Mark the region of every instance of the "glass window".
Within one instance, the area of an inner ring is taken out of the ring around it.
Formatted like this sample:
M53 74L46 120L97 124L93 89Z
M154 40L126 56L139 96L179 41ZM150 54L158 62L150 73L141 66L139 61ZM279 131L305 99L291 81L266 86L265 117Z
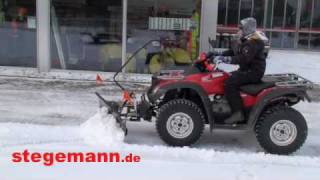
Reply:
M272 28L272 20L273 10L273 6L274 0L268 0L267 7L267 11L266 15L267 13L266 22L266 28Z
M122 62L121 54L122 50L122 1L116 0L101 1L99 0L52 0L51 14L52 46L51 52L52 56L52 67L57 68L76 70L92 70L113 72L118 70L121 66Z
M218 11L218 24L224 25L225 24L226 12L226 0L219 0Z
M291 30L295 30L296 26L297 9L298 4L298 0L287 0L286 13L286 17L285 28Z
M20 0L1 0L0 3L0 48L0 66L13 66L32 67L36 67L36 4L36 0L30 0L26 1Z
M300 29L304 30L308 30L310 29L311 21L311 17L312 13L310 12L312 12L313 0L305 0L301 2L301 12L300 25Z
M253 16L251 15L253 3L253 0L243 0L241 1L241 5L240 9L241 7L240 14L240 19L244 19L245 18Z
M199 45L201 8L201 0L151 0L147 1L135 0L128 0L128 28L127 51L128 57L132 56L134 52L138 52L129 64L126 70L129 72L144 73L154 73L158 72L162 69L179 68L187 67L198 55ZM159 40L156 42L150 43L143 48L144 45L152 40Z
M257 21L257 26L260 28L264 27L263 26L264 21L265 5L265 0L253 0L254 4L253 17L255 17Z
M238 27L239 11L239 0L229 0L228 9L228 16L227 25L230 26Z
M309 47L309 33L300 33L299 36L298 44L298 48L304 49L308 49Z
M271 37L271 32L270 31L266 31L265 33L268 39L272 39L271 38L270 35Z
M281 28L283 27L284 13L285 4L285 0L274 0L274 4L273 19L273 28Z
M282 33L278 32L272 32L271 35L271 46L275 48L280 48L282 47L281 42L282 44Z
M320 50L320 34L313 34L312 33L311 38L310 44L312 49L316 50Z
M320 33L320 10L319 12L320 6L320 0L314 0L314 6L313 17L312 24L313 22L312 26L312 30L315 31L319 31Z
M282 39L283 43L282 48L294 48L294 45L295 33L291 32L285 32L283 33L282 34Z

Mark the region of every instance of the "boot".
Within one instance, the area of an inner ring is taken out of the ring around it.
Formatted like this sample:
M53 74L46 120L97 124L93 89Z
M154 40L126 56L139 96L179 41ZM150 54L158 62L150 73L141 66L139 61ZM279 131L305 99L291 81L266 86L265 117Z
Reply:
M225 120L225 124L235 124L241 122L245 120L243 113L240 111L236 111L238 112L233 113L230 117Z

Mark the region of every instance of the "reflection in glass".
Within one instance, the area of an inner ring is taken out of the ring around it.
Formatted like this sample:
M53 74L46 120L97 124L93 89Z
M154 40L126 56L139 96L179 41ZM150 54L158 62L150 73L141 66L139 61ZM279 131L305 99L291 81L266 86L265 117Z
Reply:
M300 29L309 29L311 24L311 18L312 12L313 0L305 0L301 2L301 12L300 25Z
M165 0L161 1L155 0L146 1L136 0L130 0L128 3L128 27L127 52L128 56L132 56L138 49L138 54L134 56L132 63L132 68L127 69L128 72L143 73L156 73L163 69L182 68L189 65L198 55L199 46L200 26L201 4L201 0L179 0L173 1ZM141 47L152 40L157 40L157 42L149 43L146 47L142 48Z
M267 7L267 11L266 15L267 13L266 20L266 28L272 28L272 24L273 10L273 4L274 0L268 0Z
M266 32L265 33L269 40L270 38L271 40L271 32L268 31Z
M253 4L253 0L242 0L241 3L240 15L240 19L245 19L243 18L251 17L252 8Z
M226 0L219 0L218 9L218 24L225 24L226 10Z
M314 0L314 11L312 28L313 31L319 31L320 33L320 0Z
M272 32L271 37L272 35L271 40L271 44L273 48L281 48L282 37L282 33L278 32Z
M282 34L282 42L283 40L282 44L283 42L282 48L294 48L294 43L295 33L289 32L285 32L283 33Z
M265 6L265 0L254 0L253 3L254 1L254 6L253 17L255 17L257 21L257 26L261 28L263 27L264 20Z
M298 48L306 49L309 48L309 33L300 33L299 36L298 44Z
M311 38L310 44L312 49L316 50L320 50L320 34L313 34L312 33Z
M239 12L239 0L229 0L228 9L228 17L227 24L228 26L232 26L236 27L238 26Z
M77 70L88 70L109 71L113 72L118 70L121 66L122 62L121 54L122 46L122 5L121 1L115 0L103 1L93 0L87 1L81 0L52 0L51 14L52 46L51 52L52 56L52 64L53 68L57 68Z
M296 26L297 9L298 4L298 0L287 0L286 13L286 17L285 28L288 29L294 30Z
M274 4L273 19L273 28L282 28L283 26L284 14L285 0L274 0Z
M36 67L36 0L21 1L9 0L1 0L0 3L0 66L13 66L32 67Z

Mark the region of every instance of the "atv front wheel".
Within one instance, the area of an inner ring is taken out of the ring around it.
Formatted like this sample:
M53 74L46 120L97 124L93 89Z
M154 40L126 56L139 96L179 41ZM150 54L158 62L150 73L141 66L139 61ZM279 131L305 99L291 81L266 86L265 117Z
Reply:
M266 152L273 154L286 155L293 153L301 147L305 141L308 133L308 129L306 121L301 113L290 107L276 107L266 111L260 118L255 128L256 132L257 139L260 145L264 148Z
M204 115L201 109L196 104L191 101L183 99L177 99L168 102L160 107L158 118L156 124L156 128L159 135L161 139L169 145L174 146L188 146L194 144L201 136L203 132L204 128L205 120Z

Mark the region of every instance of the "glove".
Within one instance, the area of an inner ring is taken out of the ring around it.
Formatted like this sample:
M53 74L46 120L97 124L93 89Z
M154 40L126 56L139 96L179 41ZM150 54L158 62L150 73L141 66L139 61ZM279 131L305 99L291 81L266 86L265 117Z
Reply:
M213 61L215 64L223 63L227 64L231 64L232 60L233 59L229 56L216 56Z

